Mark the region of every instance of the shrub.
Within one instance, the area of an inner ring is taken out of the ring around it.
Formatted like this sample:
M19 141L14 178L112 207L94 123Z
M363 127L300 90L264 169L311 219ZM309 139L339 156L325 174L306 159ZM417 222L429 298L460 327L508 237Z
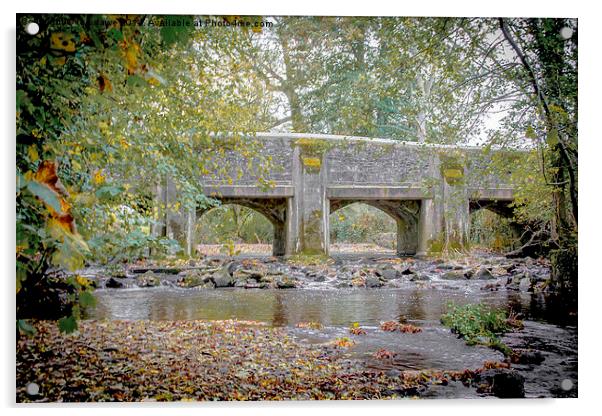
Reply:
M442 324L450 328L453 333L456 333L465 340L468 345L474 345L478 344L485 345L498 350L507 355L512 352L509 347L502 343L498 336L511 330L512 326L508 323L508 319L504 311L494 310L482 304L469 304L462 306L458 306L453 303L449 305L449 312L441 317Z

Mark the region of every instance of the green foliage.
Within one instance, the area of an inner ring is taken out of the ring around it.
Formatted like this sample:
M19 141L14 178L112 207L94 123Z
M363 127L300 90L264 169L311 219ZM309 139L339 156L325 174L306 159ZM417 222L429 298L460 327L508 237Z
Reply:
M59 329L63 332L67 333L71 333L75 331L77 328L77 323L76 318L72 315L70 316L61 318L58 322Z
M18 330L20 334L31 336L35 335L36 331L35 327L34 327L28 322L26 320L18 319L17 322L17 330Z
M508 251L514 249L518 239L515 231L511 226L512 220L501 216L486 209L481 209L471 214L470 239L471 247L478 247L490 249L499 252Z
M332 243L364 243L369 242L379 244L387 244L388 242L383 240L383 234L387 234L396 233L397 228L395 222L389 215L378 209L365 204L355 203L340 209L330 215L330 238ZM392 244L394 244L394 238Z
M169 238L153 235L151 231L155 223L146 209L144 201L136 198L126 200L124 204L118 205L114 202L98 203L90 207L81 206L77 209L82 219L82 234L87 236L90 251L89 260L101 263L120 263L145 258L152 252L154 256L163 256L169 254L176 254L182 250L177 241ZM131 207L135 206L138 210Z
M257 155L258 143L251 138L254 131L263 129L258 114L263 103L261 90L233 50L232 44L245 42L249 35L241 31L194 30L189 16L169 16L19 15L19 28L35 19L42 31L33 37L21 29L17 31L17 80L16 85L17 175L17 290L18 316L65 317L78 317L79 297L85 305L90 303L86 293L89 289L65 283L64 278L47 276L49 267L56 266L70 270L81 268L85 262L123 261L144 256L151 252L158 255L178 253L177 242L165 237L153 237L152 228L165 229L164 221L168 213L186 208L207 207L208 201L199 187L198 173L226 177L228 167L219 162L226 149L238 150L249 159ZM153 198L158 186L168 185L177 187L179 199L166 205ZM54 294L57 288L67 291L70 305L47 301L57 311L31 307L47 297L58 299ZM247 169L261 180L270 165L259 156ZM231 131L227 146L211 132ZM170 25L150 24L152 20L162 20ZM72 329L71 321L65 321L61 328Z
M273 225L269 222L265 216L252 209L236 205L223 205L212 209L206 213L197 221L195 234L199 237L199 242L206 244L223 244L229 242L237 243L262 244L271 244L273 240Z
M510 330L511 326L508 323L505 312L491 309L487 306L482 304L469 304L461 306L452 304L448 305L448 313L441 316L441 322L464 339L468 345L482 344L498 349L506 354L511 350L499 340L498 336Z

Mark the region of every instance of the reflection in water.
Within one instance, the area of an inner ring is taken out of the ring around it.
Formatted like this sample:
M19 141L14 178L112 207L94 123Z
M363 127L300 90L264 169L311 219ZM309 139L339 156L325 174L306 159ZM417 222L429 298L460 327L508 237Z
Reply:
M576 387L568 392L559 391L562 380L569 379L576 385L577 377L577 341L576 316L569 313L575 305L565 305L560 298L521 292L497 291L481 291L478 286L467 282L464 286L443 288L439 287L373 290L359 289L324 290L254 290L234 289L198 290L167 288L97 290L97 307L88 316L97 319L206 320L237 319L263 321L274 326L288 326L290 333L302 342L317 343L329 342L338 337L350 336L348 328L353 322L357 322L368 331L366 336L354 337L356 345L348 350L349 358L360 358L367 367L385 371L393 369L423 369L428 368L460 370L466 368L478 368L487 360L502 360L502 354L482 346L468 346L440 324L440 316L445 313L449 302L460 304L481 302L493 307L520 312L527 320L524 330L508 334L503 340L514 348L536 348L545 355L544 364L537 366L516 366L526 378L525 389L529 397L576 396ZM379 324L384 321L401 319L402 317L420 326L423 332L416 334L389 333L378 329ZM326 327L316 331L294 328L296 323L316 320ZM388 361L374 359L373 353L382 347L398 354ZM461 390L462 397L474 397L474 390Z
M99 319L204 320L234 319L263 321L275 326L292 326L299 322L316 321L326 326L347 326L354 322L375 327L382 321L404 319L420 321L438 321L450 301L460 304L482 302L494 307L520 312L530 319L570 325L571 315L567 313L567 307L557 299L521 292L465 290L433 288L427 289L416 288L379 290L348 289L336 290L245 290L241 289L201 290L162 288L147 289L98 290L96 294L98 300L96 309L90 312L90 317Z

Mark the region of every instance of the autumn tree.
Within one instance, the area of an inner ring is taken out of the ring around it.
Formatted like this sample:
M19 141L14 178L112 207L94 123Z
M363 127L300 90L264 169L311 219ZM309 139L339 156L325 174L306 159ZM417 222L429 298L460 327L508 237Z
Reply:
M577 163L578 150L577 141L577 71L578 67L577 38L578 40L576 20L566 19L501 19L498 25L520 66L516 81L522 82L534 115L532 119L534 123L529 129L528 135L537 141L542 150L542 175L548 188L551 192L553 205L552 238L558 248L552 254L552 276L568 289L576 289L577 277L577 232L578 210L577 182L578 178ZM547 162L543 160L547 155Z
M215 30L195 28L193 16L94 16L24 15L19 17L19 28L34 20L41 31L34 35L18 30L17 46L17 317L59 318L62 330L74 330L82 309L92 304L91 282L76 275L64 276L60 270L74 271L90 261L125 261L140 255L151 247L164 250L177 248L169 240L150 234L150 227L162 221L158 210L189 208L212 203L202 193L198 179L203 173L220 175L225 167L216 160L227 150L237 150L249 156L257 155L258 144L247 137L264 127L258 114L263 106L261 90L241 59L233 53L233 46L246 35L239 30ZM155 187L168 180L179 189L179 198L170 206L157 207L153 200ZM257 174L270 165L260 163ZM66 291L69 302L62 302Z

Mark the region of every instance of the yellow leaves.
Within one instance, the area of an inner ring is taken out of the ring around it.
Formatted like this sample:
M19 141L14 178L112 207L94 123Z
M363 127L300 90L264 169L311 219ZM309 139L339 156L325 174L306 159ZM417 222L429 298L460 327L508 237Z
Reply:
M27 150L28 156L31 162L36 162L38 159L39 161L39 155L37 149L38 148L34 145L30 145Z
M84 31L80 31L79 34L79 38L81 43L86 44L88 44L92 42L92 40Z
M50 235L54 238L58 240L63 240L67 233L71 233L71 228L70 230L69 224L56 218L51 218L48 222L48 226L47 228Z
M106 179L101 170L97 170L99 171L96 171L92 178L93 183L96 185L100 185L104 183Z
M78 275L75 277L75 281L81 286L85 288L91 287L92 283L93 282L89 279L80 275Z
M78 205L86 206L90 206L96 203L97 199L94 193L90 192L81 192L83 193L79 193L74 196L74 203ZM83 221L86 222L86 218L83 218Z
M449 168L451 169L445 169L444 171L444 175L448 178L461 178L463 175L463 171L460 169L453 169Z
M122 56L124 57L127 71L129 75L135 74L139 67L138 58L141 52L141 48L136 42L124 40L121 44L122 52Z
M305 167L315 168L319 169L321 166L321 159L317 157L302 157L302 162Z
M109 126L106 122L102 121L101 121L97 123L98 127L101 131L101 132L105 134L108 132Z
M62 57L52 58L51 61L50 61L52 65L57 66L63 66L66 62L66 57L64 56L60 56Z
M129 142L123 137L120 137L119 140L121 147L125 150L127 150L130 146Z
M158 86L161 85L161 81L155 77L149 77L148 79L147 77L147 82L152 85L154 86Z
M50 49L57 51L71 52L75 52L76 48L76 45L73 34L62 32L56 32L51 34L50 41Z

